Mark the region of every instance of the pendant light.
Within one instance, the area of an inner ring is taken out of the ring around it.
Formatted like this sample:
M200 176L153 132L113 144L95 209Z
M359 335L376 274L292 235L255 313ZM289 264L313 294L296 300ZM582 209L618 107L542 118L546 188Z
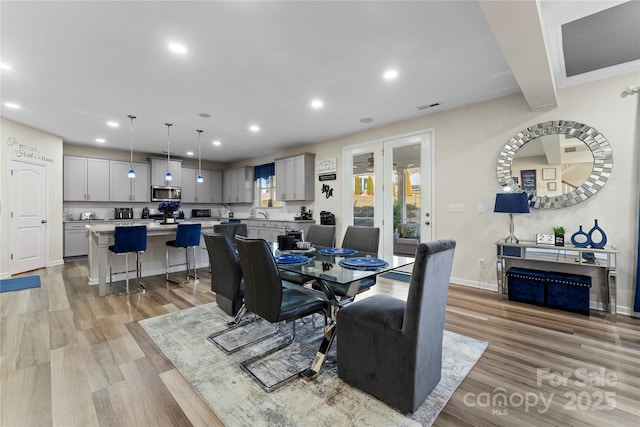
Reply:
M198 134L199 134L198 138L199 138L198 159L198 171L197 182L200 183L204 182L204 181L201 170L201 135L203 131L204 130L197 130Z
M132 115L127 115L130 119L130 168L128 172L128 178L135 178L136 176L135 170L133 168L133 120L137 117Z
M173 177L169 170L170 160L170 127L173 125L170 123L164 123L167 127L168 135L168 139L167 160L167 171L165 175L165 181L172 181Z

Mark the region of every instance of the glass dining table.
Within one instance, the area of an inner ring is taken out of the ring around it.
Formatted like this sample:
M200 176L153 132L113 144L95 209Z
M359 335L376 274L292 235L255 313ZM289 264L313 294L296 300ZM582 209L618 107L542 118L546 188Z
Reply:
M371 253L342 248L313 247L307 250L280 251L274 241L271 246L275 260L280 270L298 274L308 277L313 284L313 288L323 291L331 305L330 321L325 329L323 340L310 368L306 369L300 376L307 379L315 378L319 374L327 354L336 335L336 316L339 309L354 301L359 292L370 287L375 281L376 276L395 269L405 266L414 262L413 257Z

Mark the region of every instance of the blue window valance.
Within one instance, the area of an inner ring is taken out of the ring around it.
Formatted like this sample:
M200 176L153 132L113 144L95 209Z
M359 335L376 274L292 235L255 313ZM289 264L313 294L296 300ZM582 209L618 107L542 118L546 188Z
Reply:
M267 179L275 175L275 163L269 163L261 165L254 166L254 181L260 179L260 178Z

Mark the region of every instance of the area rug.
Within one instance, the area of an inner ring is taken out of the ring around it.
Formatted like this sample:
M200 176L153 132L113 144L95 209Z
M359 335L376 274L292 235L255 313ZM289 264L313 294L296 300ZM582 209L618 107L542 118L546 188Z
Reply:
M41 286L40 277L36 275L34 276L29 276L13 278L5 279L0 280L0 292L5 292L25 289L39 287Z
M420 408L413 414L400 413L382 402L348 385L338 378L334 344L328 355L321 373L315 380L308 382L298 378L267 394L238 364L277 345L278 337L263 341L232 354L227 354L207 339L209 335L224 328L230 317L213 303L143 320L139 322L153 340L226 426L325 426L329 425L352 426L430 426L448 400L485 351L487 343L445 330L443 342L443 368L441 381ZM297 322L296 340L292 345L270 356L272 360L256 366L256 370L269 375L281 376L291 369L291 365L309 366L318 347L316 343L322 333L322 319L312 319Z

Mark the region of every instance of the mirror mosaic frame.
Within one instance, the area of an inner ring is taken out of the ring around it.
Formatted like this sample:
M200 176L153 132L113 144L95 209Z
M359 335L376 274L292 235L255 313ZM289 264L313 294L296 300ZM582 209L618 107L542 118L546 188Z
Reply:
M559 196L536 196L530 201L531 208L544 209L555 209L572 206L586 200L596 194L605 185L611 174L613 166L613 155L612 148L608 140L598 131L594 128L585 124L573 121L558 120L543 122L527 128L510 138L499 154L497 164L497 173L498 181L504 192L522 192L521 187L513 179L511 172L512 163L515 155L520 148L529 142L545 135L562 134L580 139L590 149L594 160L592 170L588 178L574 190Z

